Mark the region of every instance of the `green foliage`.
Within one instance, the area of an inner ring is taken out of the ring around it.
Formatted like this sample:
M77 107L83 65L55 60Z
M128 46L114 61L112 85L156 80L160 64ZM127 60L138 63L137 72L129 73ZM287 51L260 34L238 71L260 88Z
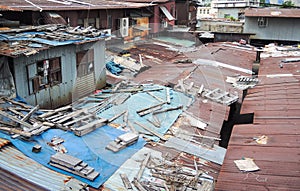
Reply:
M225 18L230 20L231 21L236 21L237 19L232 16L226 15L225 14Z
M295 6L293 2L289 0L290 1L285 1L281 6L281 8L291 8Z

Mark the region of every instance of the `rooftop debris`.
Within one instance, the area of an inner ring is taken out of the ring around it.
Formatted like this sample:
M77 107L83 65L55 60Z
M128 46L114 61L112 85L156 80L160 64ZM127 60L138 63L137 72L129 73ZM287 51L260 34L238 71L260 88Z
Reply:
M118 137L113 141L109 143L106 147L106 149L108 149L114 152L117 152L125 148L125 147L135 143L138 139L138 135L134 133L132 133L128 132L130 133L126 133L122 135L121 135Z
M202 96L216 102L226 105L230 105L238 100L238 96L236 95L229 94L229 92L222 91L221 89L217 88L213 89L215 90L210 90L206 88L204 88L203 84L199 87L194 85L194 83L192 82L187 86L183 81L183 79L179 80L178 79L178 84L175 85L175 90L179 91L195 96Z
M210 85L219 82L210 80L215 74L215 68L212 64L204 65L186 59L178 48L175 52L170 45L163 47L155 43L156 50L151 52L151 45L144 46L137 46L122 55L112 56L108 58L124 68L120 75L127 79L104 89L97 91L93 94L64 107L45 111L26 105L17 105L11 100L2 99L3 104L13 104L13 106L3 107L4 116L1 123L11 129L17 129L25 133L33 126L38 129L45 125L48 129L27 137L19 135L20 138L37 140L45 136L48 142L56 136L64 140L64 144L70 156L75 158L74 150L79 151L84 150L102 163L113 163L122 158L126 158L117 163L110 166L100 165L94 159L77 157L80 162L89 160L91 165L101 174L90 181L83 180L93 187L99 187L97 180L101 179L100 184L107 188L112 188L116 190L138 189L143 190L174 190L178 189L187 190L195 189L202 190L213 190L214 185L225 156L226 149L217 146L220 136L220 130L225 114L221 110L238 100L238 96L227 89L225 84L223 88ZM153 83L142 78L144 64L151 66L150 70L158 67L158 71L169 72L161 70L159 66L165 66L165 62L171 62L167 67L174 66L178 67L170 81L176 87ZM233 67L229 64L218 64L220 70L225 70L232 75L233 71L249 74L249 70L239 67ZM205 68L205 72L212 72L208 79L198 81L202 68ZM231 48L220 45L211 51L216 56L225 51L216 51L221 47L227 51ZM140 77L141 82L133 82L123 70L131 71L130 77ZM203 120L204 115L216 116L216 120ZM6 114L15 116L18 120L7 119ZM76 144L69 140L81 140L83 145ZM144 147L144 143L139 137L144 137L148 144ZM198 54L197 49L190 49L194 54ZM190 67L182 72L182 67ZM87 152L84 147L92 147ZM134 150L129 154L125 155L130 149ZM41 144L43 148L50 146ZM212 102L203 102L207 99ZM113 168L107 173L108 168ZM120 130L115 133L116 129Z
M33 26L20 29L0 30L0 37L1 41L0 43L1 47L0 51L0 55L4 55L12 57L16 57L22 55L29 56L37 53L41 50L48 49L53 46L57 46L69 44L86 42L91 41L96 41L101 39L105 39L108 35L100 30L90 27L84 28L79 26L75 27L71 27L66 25L56 24L47 24L49 25Z
M274 57L279 57L292 56L299 57L300 55L300 48L297 46L280 46L273 43L266 45L262 48L263 51L261 55L261 58Z
M233 87L234 87L241 90L245 90L251 88L252 88L259 83L259 80L257 78L251 77L241 76L237 77L233 77L227 76L226 82L231 83Z
M86 178L90 180L94 180L98 175L99 177L99 173L94 170L94 168L87 166L89 165L81 160L69 155L60 153L59 152L51 156L49 164L56 167L64 170L78 175L82 177Z
M245 159L238 160L234 160L234 162L239 169L240 170L246 172L251 172L259 170L259 167L255 164L253 159L249 158L243 158Z

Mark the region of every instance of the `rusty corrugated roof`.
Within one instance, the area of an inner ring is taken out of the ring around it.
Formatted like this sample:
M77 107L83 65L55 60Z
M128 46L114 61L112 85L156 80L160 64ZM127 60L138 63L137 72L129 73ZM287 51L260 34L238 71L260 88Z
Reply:
M11 142L5 139L0 138L0 149L10 143Z
M12 9L27 10L35 11L52 10L87 10L108 9L113 9L134 8L138 8L152 6L148 4L150 3L138 3L119 1L94 0L92 1L88 0L76 1L69 1L47 0L43 1L39 0L22 1L14 0L8 0L4 2L3 1L2 5L11 7Z
M21 11L21 10L17 8L13 8L8 6L2 5L0 5L0 11Z
M236 125L233 129L226 156L216 186L216 190L231 190L229 191L240 190L299 190L300 186L299 177L300 167L299 163L300 159L300 151L299 147L300 143L299 136L300 131L299 127L300 119L300 101L299 76L300 62L282 63L283 67L278 66L284 58L280 57L276 58L266 58L260 63L259 76L260 84L248 91L242 107L242 114L254 113L253 124ZM234 161L245 157L252 158L260 170L255 172L242 172L235 166ZM266 136L267 140L266 144L258 144L255 140L262 136Z
M300 9L287 9L269 8L249 8L245 10L245 16L248 17L278 17L295 18L300 18Z

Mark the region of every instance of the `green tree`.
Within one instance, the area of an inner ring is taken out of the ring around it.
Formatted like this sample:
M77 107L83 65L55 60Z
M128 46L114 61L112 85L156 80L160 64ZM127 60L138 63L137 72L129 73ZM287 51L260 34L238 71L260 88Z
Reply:
M290 1L285 1L281 6L281 8L290 8L295 6L293 2L289 0Z

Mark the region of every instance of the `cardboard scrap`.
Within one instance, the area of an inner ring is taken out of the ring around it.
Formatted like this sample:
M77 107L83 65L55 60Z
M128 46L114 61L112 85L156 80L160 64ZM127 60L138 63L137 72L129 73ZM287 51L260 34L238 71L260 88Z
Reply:
M247 172L251 172L260 170L260 168L255 164L253 159L249 158L244 158L240 160L234 160L234 162L241 172L242 171Z

